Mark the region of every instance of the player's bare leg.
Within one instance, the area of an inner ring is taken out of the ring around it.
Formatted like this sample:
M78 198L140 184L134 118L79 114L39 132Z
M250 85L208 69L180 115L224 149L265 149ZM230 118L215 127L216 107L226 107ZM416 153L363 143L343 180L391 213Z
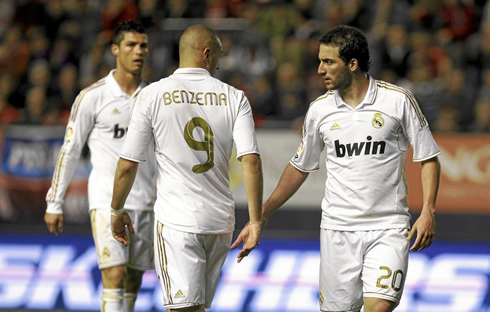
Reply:
M101 270L102 280L103 285L102 302L102 312L119 312L123 310L123 302L124 290L123 286L124 280L126 276L126 266L115 266L113 267L105 268Z
M368 297L370 298L364 298L364 311L367 312L392 312L396 306L395 302L382 299L378 298Z
M101 272L102 277L103 287L109 289L119 288L123 288L123 283L125 279L126 275L126 267L122 265L118 266L116 266L102 269Z
M127 268L127 273L125 281L125 291L130 292L138 292L141 286L142 280L144 273L144 271L139 270L128 267Z
M125 281L124 304L124 312L130 312L134 311L134 306L137 298L137 294L141 286L144 271L133 269L127 266L127 273Z

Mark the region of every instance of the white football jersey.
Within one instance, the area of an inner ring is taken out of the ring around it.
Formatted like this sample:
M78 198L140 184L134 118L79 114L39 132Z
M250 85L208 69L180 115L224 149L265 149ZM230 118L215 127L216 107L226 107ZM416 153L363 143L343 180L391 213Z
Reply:
M127 133L132 108L136 96L147 83L142 82L132 96L123 91L113 76L114 70L112 70L109 75L83 90L79 94L72 107L63 146L60 151L53 177L51 186L46 196L48 213L61 213L63 200L68 186L71 180L85 142L88 144L92 168L89 176L88 189L89 209L100 208L110 209L115 174L120 152ZM134 185L125 204L126 209L152 210L155 200L154 177L156 176L156 163L154 159L140 166Z
M419 162L437 156L440 151L432 136L425 118L412 94L405 89L370 77L369 89L362 103L354 109L345 103L337 90L328 92L312 103L305 119L302 142L291 162L294 167L304 172L312 172L319 169L320 155L325 148L327 155L326 160L327 176L324 198L322 202L322 228L345 231L382 229L404 227L409 227L410 217L407 200L407 185L405 171L407 152L410 143L414 151L413 162Z
M147 146L154 136L156 155L159 170L157 185L157 200L155 206L155 217L165 225L184 232L199 233L228 233L233 231L235 222L234 211L234 202L229 184L228 168L234 141L236 146L238 160L245 154L259 153L256 140L251 108L248 100L243 92L212 77L206 69L194 68L180 68L175 71L173 75L154 83L143 89L136 100L132 115L127 138L121 153L122 158L139 162L145 161Z

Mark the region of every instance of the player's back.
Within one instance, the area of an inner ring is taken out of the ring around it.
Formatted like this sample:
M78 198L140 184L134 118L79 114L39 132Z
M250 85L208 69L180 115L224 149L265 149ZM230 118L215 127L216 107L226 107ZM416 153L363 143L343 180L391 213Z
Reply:
M212 77L206 70L193 68L178 69L172 76L154 83L145 89L138 103L144 102L148 104L144 109L149 117L155 140L156 155L159 166L158 197L155 210L157 218L175 228L185 231L201 233L229 232L233 230L234 220L234 204L229 184L228 169L234 141L239 155L257 151L250 105L242 92Z

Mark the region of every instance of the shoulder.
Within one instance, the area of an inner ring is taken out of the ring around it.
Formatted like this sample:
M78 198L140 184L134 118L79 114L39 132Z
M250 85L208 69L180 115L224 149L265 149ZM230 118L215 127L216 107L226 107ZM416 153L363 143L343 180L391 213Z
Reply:
M414 96L413 96L412 92L407 89L394 84L389 83L381 80L376 80L376 85L380 93L383 93L390 97L409 100L410 101L414 100Z
M167 89L171 89L174 87L179 85L179 78L174 75L170 75L172 76L165 77L160 79L160 80L149 83L147 86L142 89L147 95L162 92Z
M219 95L225 96L229 99L229 103L231 104L235 103L239 105L246 103L247 98L244 91L224 82L217 78L211 76L206 79L206 85L209 87L209 91L215 92Z
M310 112L312 110L322 109L326 105L334 104L335 103L334 90L329 90L324 94L320 96L310 103L309 108Z
M168 88L172 82L172 80L170 77L166 77L161 79L160 80L148 83L145 87L143 87L139 93L138 92L137 98L141 99L142 98L150 98L153 96L157 96L163 90L168 89Z
M80 102L89 100L91 101L97 98L100 98L107 90L106 85L107 87L107 82L105 78L103 78L98 81L87 87L78 93L78 96L74 104L75 105L79 104Z
M82 103L93 102L101 98L102 94L106 91L106 80L107 79L103 78L88 87L85 88L79 93L72 106L72 110L70 120L75 120L78 114L79 110L85 111L86 110L91 111L94 105L87 105ZM82 107L82 109L79 108Z
M101 79L89 86L83 89L80 93L94 93L100 91L105 87L107 83L106 78L103 78Z
M332 112L337 106L335 102L334 90L329 90L324 94L320 96L310 103L309 108L307 112L305 117L305 121L311 122L315 122L323 116Z
M85 99L88 98L93 98L94 96L98 96L103 92L105 91L106 84L106 80L107 79L103 78L89 86L81 90L79 94L78 95L79 100Z

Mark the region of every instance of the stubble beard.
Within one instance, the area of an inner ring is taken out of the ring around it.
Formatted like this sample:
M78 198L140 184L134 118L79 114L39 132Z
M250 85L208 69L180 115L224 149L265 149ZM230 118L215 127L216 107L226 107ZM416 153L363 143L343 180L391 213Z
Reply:
M327 86L327 90L340 90L348 88L351 85L352 81L352 75L348 69L346 65L345 67L343 67L339 73L338 78L333 81L332 82L332 86L330 87Z

